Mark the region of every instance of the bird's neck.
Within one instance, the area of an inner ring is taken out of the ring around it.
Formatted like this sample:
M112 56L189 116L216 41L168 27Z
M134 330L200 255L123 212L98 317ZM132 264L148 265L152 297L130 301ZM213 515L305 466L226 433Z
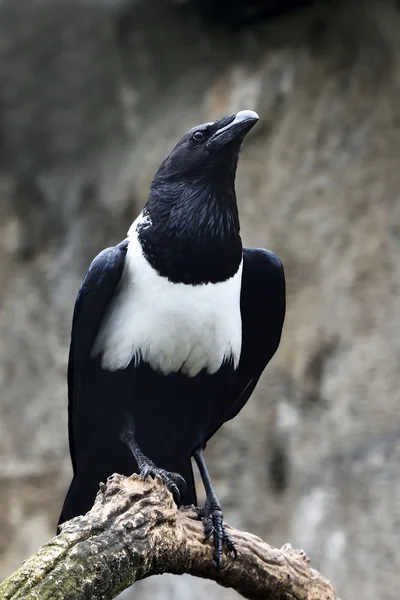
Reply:
M242 258L242 247L236 198L234 188L222 191L199 184L191 186L174 186L174 195L168 194L168 188L157 187L157 191L152 190L151 194L142 214L142 219L136 226L137 235L145 256L158 273L174 282L195 285L225 281L234 275L238 271Z

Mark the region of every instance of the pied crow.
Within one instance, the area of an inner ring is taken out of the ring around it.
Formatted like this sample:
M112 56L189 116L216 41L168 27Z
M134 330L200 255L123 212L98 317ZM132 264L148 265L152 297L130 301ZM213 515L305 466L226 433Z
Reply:
M222 512L205 464L203 452L207 442L223 423L237 415L252 393L265 367L278 348L285 315L285 281L283 267L278 257L269 250L242 248L235 188L235 177L239 153L244 137L259 119L255 111L244 110L212 122L203 124L188 131L163 161L152 182L147 203L121 243L104 250L94 259L85 276L77 297L73 317L68 371L69 415L69 440L73 471L73 479L65 500L59 524L89 510L93 504L100 482L115 472L127 475L159 476L169 488L178 504L197 504L191 457L197 462L206 493L206 506L196 509L204 524L206 537L214 537L214 562L221 565L223 545L235 555L236 551L224 528Z

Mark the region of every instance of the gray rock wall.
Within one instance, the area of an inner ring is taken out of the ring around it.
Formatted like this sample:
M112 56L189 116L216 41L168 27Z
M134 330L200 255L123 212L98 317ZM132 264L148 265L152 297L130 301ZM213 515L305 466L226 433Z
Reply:
M248 139L241 158L237 184L243 234L246 244L270 247L283 258L288 282L288 313L281 347L251 401L236 420L223 428L206 452L227 520L280 546L287 541L306 550L315 566L334 582L341 598L398 600L400 493L400 303L400 13L395 1L380 0L322 3L276 21L263 22L249 30L230 33L204 27L188 6L166 2L128 3L36 0L25 4L2 0L0 9L0 515L0 577L5 577L52 535L70 475L66 423L66 365L71 314L75 295L85 268L98 250L121 239L145 200L150 180L161 159L187 127L240 108L254 108L263 119ZM235 598L234 592L185 577L162 576L137 584L134 598Z

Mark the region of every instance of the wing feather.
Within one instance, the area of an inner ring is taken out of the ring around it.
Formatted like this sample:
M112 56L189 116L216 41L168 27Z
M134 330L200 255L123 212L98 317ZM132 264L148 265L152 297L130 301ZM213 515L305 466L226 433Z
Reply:
M223 423L234 418L238 414L252 394L265 368L274 355L279 345L286 311L286 290L283 266L279 258L272 252L262 249L243 249L243 268L241 294L242 344L241 355L232 395L232 400L227 411L218 426L206 440L210 439Z
M74 472L76 467L75 458L73 423L73 412L79 401L80 389L86 362L89 357L96 336L106 309L118 285L123 271L128 244L127 239L114 247L108 248L99 253L92 262L84 278L78 293L73 313L71 337L68 366L68 418L70 454Z

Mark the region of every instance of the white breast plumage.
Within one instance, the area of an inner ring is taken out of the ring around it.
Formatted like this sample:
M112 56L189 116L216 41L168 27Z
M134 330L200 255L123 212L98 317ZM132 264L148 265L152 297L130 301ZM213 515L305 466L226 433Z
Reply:
M241 348L241 327L240 298L242 263L234 276L223 282L193 286L180 283L176 284L157 274L144 257L139 243L132 230L124 270L117 293L109 307L93 348L92 356L101 355L102 368L112 371L126 368L133 359L137 363L142 360L150 364L153 368L165 374L180 371L189 376L194 376L205 368L210 373L215 373L225 361L231 360L236 369L239 363Z

